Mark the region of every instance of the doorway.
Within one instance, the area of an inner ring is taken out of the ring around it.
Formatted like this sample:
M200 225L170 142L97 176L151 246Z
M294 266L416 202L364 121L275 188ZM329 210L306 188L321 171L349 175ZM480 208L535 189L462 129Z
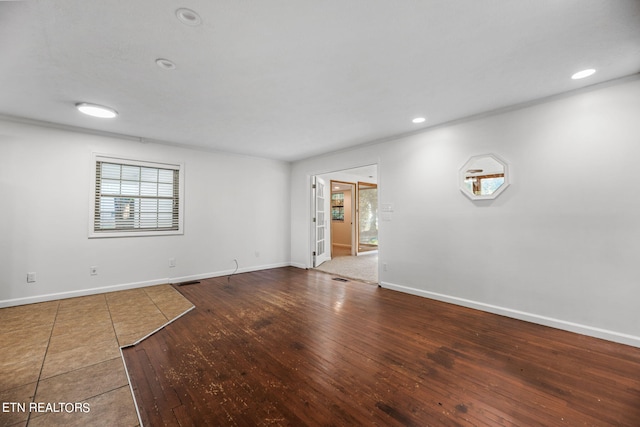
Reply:
M331 180L330 182L331 194L331 230L330 235L331 257L356 255L358 249L356 244L357 240L355 212L357 212L356 201L357 190L355 183Z
M344 277L367 282L378 283L378 198L377 165L372 165L328 173L314 177L314 183L325 182L323 198L314 193L315 205L313 209L316 218L323 217L327 220L324 224L313 223L315 239L314 268ZM318 256L318 247L325 249L325 256ZM323 203L323 207L318 206ZM322 236L322 241L318 240ZM318 233L319 228L322 232Z

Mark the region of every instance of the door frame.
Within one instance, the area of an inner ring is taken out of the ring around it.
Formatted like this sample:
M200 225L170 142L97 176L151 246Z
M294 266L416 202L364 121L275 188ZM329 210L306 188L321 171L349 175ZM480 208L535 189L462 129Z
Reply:
M351 213L351 223L350 227L351 231L351 255L354 256L357 254L357 217L356 213L357 205L357 182L351 182L340 180L330 180L331 193L333 193L333 188L334 184L343 184L351 186L351 207L350 205ZM334 234L333 232L333 220L331 220L331 231L330 236L331 254L332 259L333 257Z
M338 169L322 170L318 170L310 172L306 175L308 216L307 229L309 234L307 258L307 263L305 267L312 270L314 266L313 252L315 249L315 225L313 221L315 214L315 192L313 188L314 178L343 172L348 173L350 170L364 168L372 166L376 168L377 179L376 179L379 190L380 188L380 162L379 159L371 162L361 163L349 166L343 166ZM378 199L378 211L380 211L380 199ZM380 265L377 267L380 273Z

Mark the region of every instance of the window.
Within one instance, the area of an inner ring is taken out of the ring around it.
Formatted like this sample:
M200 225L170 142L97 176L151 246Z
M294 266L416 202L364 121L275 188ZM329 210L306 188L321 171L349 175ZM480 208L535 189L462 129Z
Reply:
M95 155L95 183L93 196L91 237L108 237L141 235L182 234L182 166L178 165L136 161Z
M331 206L332 220L335 221L339 221L344 222L345 211L344 210L344 192L337 192L332 194L331 202Z

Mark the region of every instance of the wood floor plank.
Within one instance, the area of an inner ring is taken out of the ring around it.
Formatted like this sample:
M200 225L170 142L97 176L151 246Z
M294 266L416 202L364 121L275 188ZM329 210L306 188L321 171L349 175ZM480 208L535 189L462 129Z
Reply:
M167 398L167 394L159 382L152 365L149 360L146 350L141 348L136 348L136 356L127 360L127 367L130 372L139 372L142 374L131 378L131 386L135 394L137 400L139 398L147 402L153 401L154 411L144 411L140 413L143 425L174 425L178 422L173 415L172 408L180 405L181 401L176 402L172 402ZM173 389L168 389L170 395L177 397Z
M640 418L640 353L639 349L359 283L333 281L328 274L291 268L280 268L205 280L177 289L196 305L195 309L136 346L123 350L145 426L166 425L318 425L445 426L548 425L638 426Z

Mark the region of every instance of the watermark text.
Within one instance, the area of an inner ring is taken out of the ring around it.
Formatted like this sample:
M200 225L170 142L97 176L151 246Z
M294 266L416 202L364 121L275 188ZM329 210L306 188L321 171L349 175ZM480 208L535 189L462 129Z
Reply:
M23 413L27 412L34 413L88 413L91 409L89 403L85 402L6 402L2 402L1 411L3 413Z

